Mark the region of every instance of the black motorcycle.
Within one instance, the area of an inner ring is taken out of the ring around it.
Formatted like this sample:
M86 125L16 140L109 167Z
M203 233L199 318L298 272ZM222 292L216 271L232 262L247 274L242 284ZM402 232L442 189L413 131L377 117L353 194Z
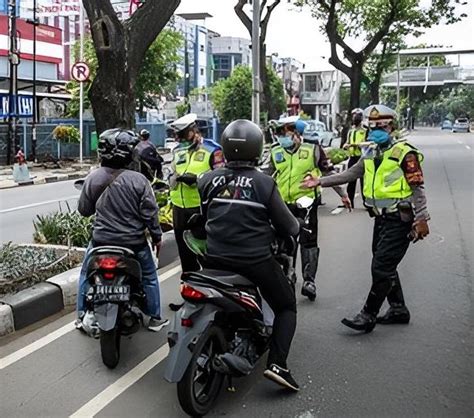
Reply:
M184 411L193 417L207 414L214 404L225 381L232 389L232 378L250 375L258 360L268 349L273 319L273 314L262 298L256 286L244 277L231 272L208 269L203 269L197 272L184 273L182 277L181 294L185 302L183 306L176 314L173 328L168 334L168 341L170 348L165 378L169 382L176 383L179 402ZM293 265L290 256L284 254L294 254L294 243L277 239L273 248L276 258L285 262L287 266ZM184 235L188 247L201 257L205 256L205 243L197 239L187 230Z

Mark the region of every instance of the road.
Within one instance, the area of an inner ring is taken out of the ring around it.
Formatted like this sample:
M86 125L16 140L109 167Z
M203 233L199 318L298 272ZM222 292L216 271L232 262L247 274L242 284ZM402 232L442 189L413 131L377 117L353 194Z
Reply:
M320 231L321 258L318 276L319 299L313 304L298 295L298 325L289 363L302 388L298 394L287 395L262 377L263 364L248 378L235 380L237 393L223 393L211 416L240 417L404 417L409 416L472 417L474 413L473 396L473 264L474 260L473 191L474 166L473 161L474 135L449 134L434 130L422 130L415 133L411 140L426 154L425 173L431 217L431 235L427 240L413 245L399 269L412 319L409 325L377 326L372 334L364 335L354 333L340 324L341 317L355 313L361 308L370 285L370 257L371 221L363 210L357 209L351 214L330 215L330 211L337 203L336 195L332 190L325 191L326 206L321 208ZM166 354L166 333L155 334L143 331L123 342L121 362L116 370L109 371L101 364L98 342L72 330L73 315L69 314L21 335L0 340L0 400L2 415L6 417L62 417L71 416L124 417L183 417L177 399L175 386L166 383L162 378ZM161 273L163 297L166 304L178 297L177 274Z
M72 211L77 207L77 198L79 193L73 186L74 181L61 182L41 185L19 187L0 191L0 239L2 244L10 241L17 243L33 242L33 238L34 228L33 223L37 215L43 215L60 210L67 211L69 206Z

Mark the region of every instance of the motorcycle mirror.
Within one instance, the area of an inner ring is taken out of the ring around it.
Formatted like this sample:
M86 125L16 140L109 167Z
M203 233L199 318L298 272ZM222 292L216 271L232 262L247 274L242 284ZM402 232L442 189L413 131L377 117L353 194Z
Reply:
M77 190L81 191L83 187L85 180L83 179L79 179L74 182L74 186Z
M306 209L313 205L315 199L308 196L304 196L298 199L297 199L296 203L297 207L302 209Z

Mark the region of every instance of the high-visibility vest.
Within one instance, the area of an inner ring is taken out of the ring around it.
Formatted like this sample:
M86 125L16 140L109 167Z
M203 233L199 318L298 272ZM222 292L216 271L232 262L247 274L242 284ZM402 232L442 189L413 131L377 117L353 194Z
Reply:
M417 149L411 145L405 142L400 142L395 144L383 153L382 157L382 161L377 169L373 156L364 157L364 188L363 193L366 200L366 204L373 207L380 208L393 209L399 201L411 197L413 193L411 187L407 181L401 165L406 155L410 152L415 152L421 164L424 158L422 153Z
M361 127L357 127L359 128L354 128L349 131L348 136L348 145L357 145L365 141L366 141L367 131ZM361 150L358 146L349 147L348 151L350 156L353 157L361 156Z
M314 145L306 143L302 143L296 152L292 153L286 151L283 147L279 146L273 147L271 155L273 164L276 171L276 175L275 179L280 193L284 201L289 204L294 204L299 197L308 196L314 196L315 193L313 189L307 189L301 188L301 183L308 174L321 178L321 172L314 158L315 150ZM317 193L320 193L320 189L318 186Z

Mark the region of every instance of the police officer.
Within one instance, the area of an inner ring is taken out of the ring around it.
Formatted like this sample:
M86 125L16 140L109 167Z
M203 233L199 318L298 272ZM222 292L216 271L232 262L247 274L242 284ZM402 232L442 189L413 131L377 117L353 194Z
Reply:
M375 104L367 108L364 112L369 121L369 141L374 141L374 146L369 153L347 171L340 174L320 179L316 178L308 179L304 182L304 187L334 186L364 177L364 194L367 206L375 219L372 248L372 286L362 311L352 318L344 318L341 323L355 330L371 332L377 322L382 324L409 323L410 315L405 303L397 268L407 251L410 241L416 242L429 234L428 220L430 219L427 209L422 168L423 155L417 148L407 142L394 140L393 129L397 113L384 105ZM387 297L390 307L384 316L377 318L380 308Z
M280 119L282 135L277 137L277 143L272 147L271 156L271 172L275 179L283 199L292 213L298 218L306 218L306 209L297 208L296 201L303 196L308 196L316 199L309 213L309 224L301 228L299 240L301 255L303 282L301 293L313 302L316 298L316 288L315 279L318 267L320 249L318 245L318 207L320 203L321 191L319 187L313 190L301 188L301 183L306 176L311 175L319 177L323 174L335 174L323 149L320 145L303 143L302 134L306 124L297 116ZM350 202L343 188L335 186L335 190L341 197L344 205L350 208Z
M158 153L155 146L150 139L150 134L148 130L142 129L139 135L140 141L134 151L134 159L138 167L137 171L141 172L150 182L162 177L162 167L163 159Z
M348 169L354 165L360 160L362 153L360 146L360 144L366 141L367 137L367 130L362 126L363 116L363 109L357 108L352 110L352 127L347 136L347 141L344 145L343 148L349 152ZM354 200L357 181L349 182L347 188L347 193L351 202L352 207L354 207ZM363 179L360 179L361 191L361 194L363 190Z
M183 271L194 271L200 268L195 254L189 250L183 239L183 232L187 229L189 220L193 214L200 212L200 199L197 187L197 178L202 174L223 165L224 161L221 146L211 140L202 138L196 124L197 114L188 114L170 124L180 145L173 152L172 168L174 173L170 179L170 197L173 208L173 224L176 241Z
M287 359L296 326L296 302L294 292L282 269L272 256L271 247L274 237L273 227L281 238L298 235L299 223L286 207L272 178L256 169L263 147L263 134L258 126L247 120L235 120L223 132L221 141L227 163L226 167L209 172L199 179L198 185L202 200L202 213L206 221L205 226L207 234L207 252L206 259L212 268L231 271L241 274L256 284L275 314L272 336L265 377L288 389L295 391L300 390L287 367Z

